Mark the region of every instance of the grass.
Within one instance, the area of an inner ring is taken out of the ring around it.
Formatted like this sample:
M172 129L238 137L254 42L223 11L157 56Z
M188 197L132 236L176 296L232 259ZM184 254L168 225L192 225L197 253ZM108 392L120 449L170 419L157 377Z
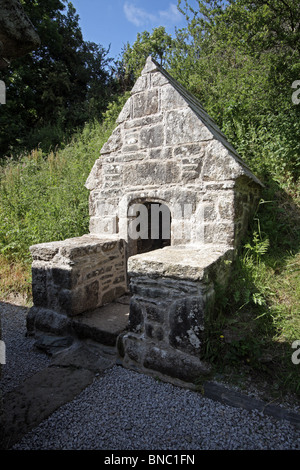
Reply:
M20 295L26 302L30 303L32 302L31 281L31 264L22 262L17 260L11 261L2 255L0 255L0 301L7 301Z
M74 135L72 141L61 150L45 155L40 149L36 149L29 154L23 155L16 159L7 160L4 165L0 166L0 300L7 300L21 294L28 302L32 302L31 283L31 257L29 249L32 244L63 239L87 233L89 220L88 207L88 200L89 192L85 189L84 184L95 161L99 156L99 150L107 139L112 130L115 113L111 111L112 116L107 118L103 124L96 122L88 123L82 132Z
M286 264L282 269L280 273L277 273L272 270L273 277L269 279L269 283L272 284L273 290L271 307L274 313L274 324L278 326L278 341L290 341L296 339L300 339L300 284L299 280L300 272L300 252L294 256L290 255L286 260Z
M94 163L98 159L101 147L107 140L115 126L115 121L121 108L128 97L127 93L109 106L101 122L95 121L87 123L82 131L75 133L70 142L66 144L58 151L52 151L46 155L39 149L34 149L31 153L9 158L4 162L0 160L0 300L5 300L16 294L24 295L31 302L31 259L29 248L32 244L64 239L81 235L88 232L89 216L88 201L89 193L84 184Z
M42 151L37 149L17 160L8 161L0 170L0 253L9 259L20 260L28 262L30 258L29 247L38 243L64 239L88 233L89 213L88 206L89 192L84 185L94 163L99 156L99 151L111 132L112 125L100 125L97 121L86 125L83 132L74 136L72 142L62 150L45 156Z

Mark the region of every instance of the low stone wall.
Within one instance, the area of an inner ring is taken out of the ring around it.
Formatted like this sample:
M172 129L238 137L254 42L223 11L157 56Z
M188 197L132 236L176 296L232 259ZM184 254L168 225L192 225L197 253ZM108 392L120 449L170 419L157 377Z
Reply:
M73 316L98 307L110 302L125 293L127 289L126 258L126 252L123 240L102 239L88 234L81 237L60 241L35 245L30 248L33 260L32 267L32 289L34 306L54 311L67 316Z
M227 282L233 255L233 249L219 250L215 247L198 249L186 247L168 247L163 249L131 257L128 261L128 274L130 278L130 288L132 295L129 320L129 331L120 336L118 342L118 349L125 367L134 368L166 377L171 377L186 382L193 382L198 377L209 372L209 367L199 359L202 347L205 324L208 315L212 315L215 295L215 286L219 281L223 286Z

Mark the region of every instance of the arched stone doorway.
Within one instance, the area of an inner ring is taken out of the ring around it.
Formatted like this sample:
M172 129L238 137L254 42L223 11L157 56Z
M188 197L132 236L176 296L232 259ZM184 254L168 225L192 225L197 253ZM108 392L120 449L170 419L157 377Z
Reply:
M159 201L151 200L140 200L132 203L128 209L128 246L129 256L144 253L169 246L171 245L171 212L167 205Z

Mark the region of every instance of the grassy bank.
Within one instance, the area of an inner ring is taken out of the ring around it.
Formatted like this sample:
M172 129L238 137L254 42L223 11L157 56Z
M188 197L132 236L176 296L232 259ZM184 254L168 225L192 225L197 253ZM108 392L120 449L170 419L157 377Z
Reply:
M218 293L216 317L213 324L207 325L208 333L203 356L215 365L215 371L227 374L243 384L246 377L251 377L258 383L266 383L268 396L278 397L290 390L300 396L300 365L292 362L293 342L300 339L300 209L299 193L296 186L290 188L290 194L276 183L272 182L268 184L263 193L263 197L234 267L231 283L227 291Z

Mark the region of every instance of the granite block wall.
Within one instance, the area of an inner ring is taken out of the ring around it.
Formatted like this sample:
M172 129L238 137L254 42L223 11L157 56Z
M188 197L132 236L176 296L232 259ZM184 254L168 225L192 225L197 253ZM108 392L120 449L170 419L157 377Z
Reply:
M89 236L84 236L67 240L36 245L31 247L31 252L33 260L32 267L32 283L33 301L35 306L55 311L68 316L73 316L108 303L125 293L127 289L127 277L124 241L101 239Z

